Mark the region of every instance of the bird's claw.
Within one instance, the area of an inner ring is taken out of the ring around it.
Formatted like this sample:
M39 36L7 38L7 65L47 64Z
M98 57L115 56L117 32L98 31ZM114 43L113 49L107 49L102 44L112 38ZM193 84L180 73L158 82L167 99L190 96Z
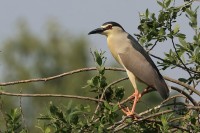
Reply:
M122 108L122 111L128 116L133 116L134 115L133 111L132 113L128 107L124 108L126 109Z
M121 107L121 106L119 102L118 103L119 108L121 108L122 112L126 114L128 116L133 116L134 114L134 112L130 111L130 109L128 107L124 108L126 107Z

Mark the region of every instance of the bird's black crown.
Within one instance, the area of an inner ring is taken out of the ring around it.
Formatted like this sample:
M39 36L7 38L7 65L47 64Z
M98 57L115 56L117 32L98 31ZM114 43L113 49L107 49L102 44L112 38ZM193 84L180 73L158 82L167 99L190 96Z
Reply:
M123 27L119 24L115 22L111 21L107 22L105 22L102 26L110 24L113 26L116 26L122 28L124 31Z

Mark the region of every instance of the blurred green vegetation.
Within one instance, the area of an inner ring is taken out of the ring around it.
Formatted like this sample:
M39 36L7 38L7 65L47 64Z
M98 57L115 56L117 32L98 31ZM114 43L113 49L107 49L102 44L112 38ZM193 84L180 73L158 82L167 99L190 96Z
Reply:
M45 37L41 37L31 32L26 22L22 22L18 25L19 27L17 33L14 37L7 39L3 45L3 49L1 49L2 52L0 57L3 70L2 71L2 82L11 81L27 79L35 78L39 78L52 76L75 69L86 67L88 62L87 59L88 53L86 53L88 46L88 42L82 37L76 37L72 36L65 31L57 24L53 22L48 23L48 28ZM85 83L90 75L90 73L80 73L79 76L75 75L68 77L61 78L54 80L46 82L42 82L26 84L21 84L13 86L3 87L2 89L10 92L37 93L47 93L68 94L85 95L86 91L81 88ZM36 120L36 116L43 111L44 111L49 102L49 100L53 100L57 103L62 103L63 99L57 98L22 98L22 106L27 123L29 123L31 127L33 127L32 122ZM19 105L19 98L15 97L11 97L1 96L1 100L3 101L3 111L9 110L9 109Z
M49 22L47 27L46 35L42 37L39 35L33 33L29 28L28 24L24 21L19 23L18 30L16 35L5 40L3 44L0 44L4 47L0 50L2 51L0 55L2 72L1 76L2 82L4 82L20 80L36 78L42 78L52 76L73 70L80 68L89 67L88 65L92 56L88 51L89 47L88 40L80 36L76 37L71 35L67 32L58 24L54 22ZM39 93L68 94L86 96L91 96L94 94L87 88L83 88L86 84L88 79L89 79L97 72L81 72L83 73L76 74L53 80L46 82L42 82L23 84L2 87L1 89L8 92L17 93L29 93L34 94ZM38 130L35 126L37 122L37 117L39 117L39 114L43 113L47 110L50 101L57 105L66 105L72 101L72 106L78 104L84 104L85 101L71 99L55 98L40 98L22 97L20 102L20 97L1 96L0 99L1 109L1 113L10 112L11 109L18 107L21 105L24 117L25 123L28 127L29 131L34 132ZM151 107L160 101L159 97L157 97L157 93L153 93L151 94L156 95L154 99L148 97L150 95L144 96L144 102L139 103L137 107L137 112ZM120 72L107 71L105 75L109 83L110 83L120 78L128 76L124 73ZM125 99L133 92L133 88L128 80L118 84L118 86L123 86L125 89ZM0 117L0 128L2 129L6 128L4 117ZM115 66L113 62L110 66Z

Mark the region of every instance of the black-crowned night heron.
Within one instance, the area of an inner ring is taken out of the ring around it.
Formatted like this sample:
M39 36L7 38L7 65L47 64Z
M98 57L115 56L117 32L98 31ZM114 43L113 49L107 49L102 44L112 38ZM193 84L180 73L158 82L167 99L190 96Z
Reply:
M136 104L139 99L141 96L141 92L138 91L137 87L138 81L147 85L147 88L151 88L155 89L159 92L163 99L164 99L168 98L169 94L169 90L163 78L158 69L150 57L140 44L136 41L136 39L129 34L124 30L122 26L115 22L105 22L101 27L94 30L88 33L89 34L94 34L98 33L106 36L109 49L113 56L116 60L119 63L124 67L131 82L135 90L135 92L128 98L133 99L134 97L133 104L131 111L128 107L121 110L127 115L133 115L135 110Z

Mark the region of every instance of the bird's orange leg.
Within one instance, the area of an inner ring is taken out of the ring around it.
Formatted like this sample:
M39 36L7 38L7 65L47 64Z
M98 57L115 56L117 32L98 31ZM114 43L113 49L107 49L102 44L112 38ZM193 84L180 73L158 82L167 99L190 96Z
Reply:
M135 107L136 107L136 103L138 102L141 97L141 95L137 89L135 91L128 99L133 99L133 105L131 111L127 106L126 108L122 108L122 111L128 116L134 115ZM119 104L120 108L121 108L121 107Z
M119 106L124 113L128 116L134 115L135 110L136 106L137 103L142 96L143 95L150 89L150 86L149 86L145 89L144 90L142 93L138 93L140 92L136 89L135 88L135 92L125 100L123 101L132 100L133 98L133 105L131 110L127 107L125 108L121 107L120 103Z

